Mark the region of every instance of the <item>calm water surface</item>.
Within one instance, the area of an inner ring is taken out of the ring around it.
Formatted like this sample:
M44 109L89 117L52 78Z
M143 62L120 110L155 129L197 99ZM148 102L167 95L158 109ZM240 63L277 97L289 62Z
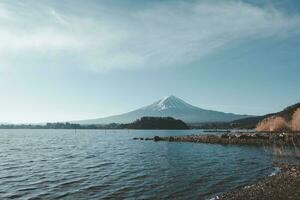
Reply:
M205 199L235 188L240 185L249 185L275 171L272 165L275 158L263 148L186 143L174 143L132 140L133 137L140 137L172 135L197 134L202 131L197 130L181 131L150 131L140 130L134 131L120 130L114 131L92 130L78 130L75 134L74 130L0 130L0 199L160 199Z

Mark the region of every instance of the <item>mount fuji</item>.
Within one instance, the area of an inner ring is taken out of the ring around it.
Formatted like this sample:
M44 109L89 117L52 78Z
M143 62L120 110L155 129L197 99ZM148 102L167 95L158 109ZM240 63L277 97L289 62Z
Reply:
M210 110L203 109L189 104L179 98L175 96L171 95L172 96L165 97L157 101L152 104L124 114L117 115L101 118L86 120L77 121L74 123L85 124L97 124L120 123L129 123L135 121L135 120L145 116L164 117L171 117L182 120L187 123L192 123L215 122L228 122L244 118L249 117L248 115L240 115L231 113L227 113Z

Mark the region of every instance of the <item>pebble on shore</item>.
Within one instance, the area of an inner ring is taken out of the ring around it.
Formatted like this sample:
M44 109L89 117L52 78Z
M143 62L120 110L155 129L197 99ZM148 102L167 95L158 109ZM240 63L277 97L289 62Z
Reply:
M242 200L240 199L257 200L271 199L278 200L286 200L290 199L295 200L300 200L300 165L293 165L283 164L279 167L283 170L274 176L270 176L266 178L251 186L240 188L234 191L223 194L219 199L228 200Z

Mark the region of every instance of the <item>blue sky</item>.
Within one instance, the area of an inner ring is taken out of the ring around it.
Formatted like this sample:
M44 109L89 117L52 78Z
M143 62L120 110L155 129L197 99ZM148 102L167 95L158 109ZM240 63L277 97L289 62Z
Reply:
M200 1L135 1L131 0L107 1L86 0L78 1L64 0L24 1L2 0L0 4L0 87L1 91L0 106L0 122L36 122L86 119L123 113L148 104L165 96L173 94L196 106L209 109L244 114L263 114L280 110L286 106L300 101L300 83L299 79L300 69L300 1L278 0L250 1L237 1L233 0L223 1L206 0Z

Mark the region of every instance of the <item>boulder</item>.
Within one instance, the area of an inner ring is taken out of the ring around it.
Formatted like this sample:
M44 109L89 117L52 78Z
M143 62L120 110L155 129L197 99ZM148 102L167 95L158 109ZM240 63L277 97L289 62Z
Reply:
M156 141L158 141L163 140L158 136L154 136L153 140Z

